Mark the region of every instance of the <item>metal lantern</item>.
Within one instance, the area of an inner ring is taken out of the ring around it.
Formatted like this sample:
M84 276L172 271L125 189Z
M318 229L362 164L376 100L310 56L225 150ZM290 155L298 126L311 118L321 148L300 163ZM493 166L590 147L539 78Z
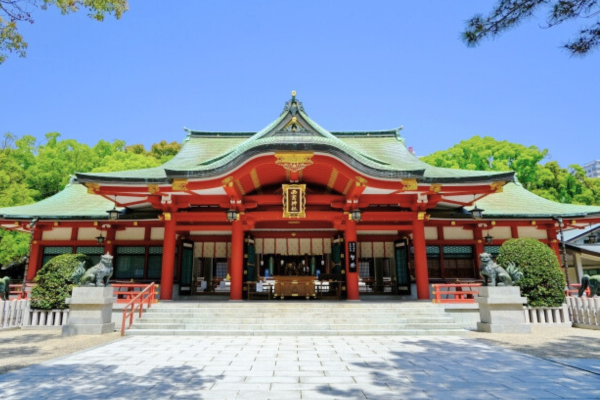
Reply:
M116 209L116 206L114 206L112 210L109 210L107 211L108 215L108 219L111 221L115 221L119 219L120 212Z
M598 243L597 242L597 237L596 235L592 233L592 234L588 236L587 243L592 244Z
M234 209L229 209L226 213L227 221L232 222L237 220L239 215L238 214Z
M101 231L100 236L99 236L95 238L97 242L97 244L102 245L103 245L105 241L105 236L104 238Z
M351 212L351 219L357 222L361 221L362 215L361 211L358 209L356 209Z
M493 238L489 233L488 231L488 233L484 238L486 244L491 245L493 242Z
M483 212L484 210L477 207L476 203L474 207L471 211L472 217L474 219L481 219L483 216Z

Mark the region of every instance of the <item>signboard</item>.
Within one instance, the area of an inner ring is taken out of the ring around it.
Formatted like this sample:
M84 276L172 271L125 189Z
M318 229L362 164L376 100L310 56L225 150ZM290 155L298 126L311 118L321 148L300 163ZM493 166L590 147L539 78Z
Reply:
M305 194L306 188L306 184L282 184L283 194L283 218L306 218L305 208L306 200Z
M348 242L348 254L349 272L357 272L357 267L356 246L356 242Z

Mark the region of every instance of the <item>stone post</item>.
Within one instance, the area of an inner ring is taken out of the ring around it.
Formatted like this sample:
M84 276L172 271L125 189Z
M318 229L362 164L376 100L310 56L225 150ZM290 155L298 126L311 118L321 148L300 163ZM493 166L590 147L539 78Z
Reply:
M531 325L525 322L525 318L523 306L528 300L524 297L520 297L520 288L516 286L483 286L478 288L479 296L474 299L479 304L480 320L482 321L477 324L477 330L481 332L498 333L531 333Z
M66 300L67 304L71 304L67 324L62 326L62 335L98 335L115 331L115 323L111 322L113 304L116 300L113 296L113 287L109 286L107 287L74 287L72 297Z

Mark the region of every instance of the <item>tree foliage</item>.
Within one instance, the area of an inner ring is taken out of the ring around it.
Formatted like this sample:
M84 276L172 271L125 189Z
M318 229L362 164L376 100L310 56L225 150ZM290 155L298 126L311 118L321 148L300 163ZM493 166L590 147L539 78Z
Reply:
M87 11L89 17L97 21L103 21L107 15L114 15L115 19L120 19L123 13L127 11L128 7L128 0L0 0L0 65L5 61L9 53L15 53L21 57L25 57L28 44L18 31L18 23L34 23L33 13L38 9L46 10L50 7L55 7L59 9L62 14L69 14L83 9Z
M565 285L565 278L559 267L558 261L554 252L546 245L535 239L527 238L509 239L502 245L497 260L498 265L506 266L512 263L522 271L524 277L515 283L521 288L521 294L528 298L528 305L534 307L560 307L565 299L564 289Z
M441 167L488 171L515 171L519 181L524 187L540 196L556 202L592 205L600 205L600 179L586 177L583 169L578 165L571 165L568 169L560 167L556 161L551 161L544 164L541 163L548 154L546 149L541 150L535 146L526 146L506 141L498 141L493 138L475 136L467 140L463 141L447 150L439 151L422 158L427 163Z
M477 14L467 21L466 28L462 35L465 42L468 46L474 46L480 43L483 38L495 37L533 16L535 12L546 12L546 29L572 20L589 20L600 15L600 3L596 0L500 0L487 16ZM584 55L596 47L600 45L600 18L596 20L579 31L575 37L562 46L573 55Z
M118 139L112 143L102 140L92 147L72 139L60 140L60 134L52 132L47 134L45 143L37 143L33 136L24 136L19 138L9 133L0 138L0 207L8 207L33 203L53 195L62 190L69 181L70 176L78 172L107 172L157 167L177 153L181 146L175 142L171 143L163 142L153 145L149 153L141 144L126 146L124 141ZM27 255L29 247L29 235L25 233L13 232L0 229L0 266Z
M65 302L66 298L71 296L72 289L75 285L71 278L80 263L85 262L85 266L88 268L94 264L88 256L81 254L65 254L53 258L44 265L37 274L35 280L38 285L32 289L32 300L31 307L38 309L64 309L69 308Z

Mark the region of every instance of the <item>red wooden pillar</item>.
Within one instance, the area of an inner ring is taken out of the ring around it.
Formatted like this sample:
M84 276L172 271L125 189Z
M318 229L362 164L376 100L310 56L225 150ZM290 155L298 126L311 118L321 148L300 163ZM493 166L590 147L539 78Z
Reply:
M244 234L241 220L232 221L232 234L231 257L231 271L230 278L231 276L230 289L230 300L242 300L243 296L243 270Z
M162 268L161 277L160 300L172 300L173 287L175 260L176 230L176 222L171 219L165 221L165 227L163 243Z
M563 266L562 265L563 263L562 261L561 252L557 238L557 234L555 229L553 228L548 228L547 231L547 235L549 243L557 258L559 265Z
M108 253L114 256L115 254L114 248L114 244L116 233L115 228L114 230L112 227L107 229L106 236L106 240L104 246L104 254Z
M42 231L39 229L34 229L32 241L31 251L29 257L29 261L26 279L27 282L32 282L41 266L41 262L42 254L41 247L39 243L42 237Z
M244 283L244 230L242 226L242 221L237 220L231 223L231 284L229 292L229 300L242 300L242 290Z
M480 254L485 252L484 246L484 242L482 229L478 227L474 230L475 246L475 256L477 268L478 272L481 266L481 262L479 256Z
M350 262L349 251L348 247L350 242L357 242L356 222L352 220L346 221L345 238L345 258L346 262L345 264L347 292L347 300L360 300L359 294L358 279L358 263L356 259L357 265L356 272L350 272L349 266Z
M421 300L430 299L429 288L429 283L427 259L424 225L424 220L417 219L413 221L413 241L414 253L415 269L417 292L417 298Z

